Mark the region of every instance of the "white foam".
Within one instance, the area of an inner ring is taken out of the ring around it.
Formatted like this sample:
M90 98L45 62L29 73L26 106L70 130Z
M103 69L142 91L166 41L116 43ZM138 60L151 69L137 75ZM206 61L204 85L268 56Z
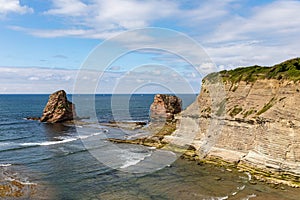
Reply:
M96 136L102 133L103 132L98 132L88 135L83 135L76 137L68 137L70 136L64 137L65 136L53 137L56 139L60 139L57 141L53 141L37 142L22 143L19 145L24 146L46 146L58 144L66 143L74 141L81 139L86 139L90 137Z
M12 165L13 164L7 163L2 163L4 164L0 164L0 167L8 167Z
M124 165L123 165L119 168L123 169L128 167L131 166L135 165L141 161L142 160L129 160L125 162Z
M0 146L7 146L13 144L10 142L0 142Z
M119 168L123 169L131 166L133 166L144 160L146 157L150 157L151 155L151 153L145 154L140 153L136 153L128 152L128 154L123 156L123 157L127 159L126 160L124 164Z
M58 144L65 143L73 141L78 140L78 138L68 138L68 139L57 141L48 141L42 142L38 143L40 142L24 143L19 144L22 146L46 146Z
M94 133L90 135L81 135L77 138L82 139L86 139L90 137L96 136L100 134L102 134L102 132L98 132Z
M252 178L251 174L249 172L245 172L245 173L248 177L248 180L249 182Z
M255 198L257 196L254 194L250 194L252 195L249 195L245 198L241 199L244 200L249 200L251 198Z
M218 200L224 200L228 199L228 196L223 196L225 197L217 197Z
M245 186L244 184L243 186L239 187L236 188L239 190L244 190Z
M7 181L11 181L9 182L15 181L23 185L38 185L36 183L26 182L20 181L13 178L8 177L4 179Z

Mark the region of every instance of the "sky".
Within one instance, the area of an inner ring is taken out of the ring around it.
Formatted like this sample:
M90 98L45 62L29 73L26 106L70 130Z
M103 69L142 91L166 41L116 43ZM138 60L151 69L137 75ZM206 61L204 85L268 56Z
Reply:
M122 45L130 50L135 48L139 50L129 52L112 60L109 66L102 66L93 73L88 71L86 79L95 81L96 87L92 89L97 93L109 93L113 91L122 92L127 86L134 91L142 92L144 87L149 92L156 92L161 89L171 92L191 91L195 93L199 92L202 78L209 72L227 69L231 69L242 66L258 65L269 66L299 56L300 48L300 1L294 0L193 0L150 0L144 1L134 0L0 0L0 93L50 93L62 88L72 94L79 78L78 73L90 59L91 54L107 40L121 40ZM167 43L156 39L164 36L159 34L151 34L134 31L150 27L166 29L184 35L179 37L175 37ZM205 55L191 64L187 58L183 59L183 55L196 57L199 53L193 45L188 45L183 41L186 36L203 48ZM137 48L141 46L149 45L149 41L154 41L157 49L141 50ZM168 84L189 85L190 88L169 88ZM175 49L173 53L169 51L160 51L159 48L166 49ZM121 37L128 31L132 33L127 38ZM99 55L99 60L103 59L106 53ZM160 89L152 89L159 84ZM116 88L120 88L120 83L123 89L117 91Z

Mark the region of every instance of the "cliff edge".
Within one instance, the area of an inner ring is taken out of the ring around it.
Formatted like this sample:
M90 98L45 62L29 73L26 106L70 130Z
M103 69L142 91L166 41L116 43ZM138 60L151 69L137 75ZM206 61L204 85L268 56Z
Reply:
M177 130L171 135L164 138L165 142L179 146L192 145L195 149L195 153L194 157L205 158L219 158L230 163L234 163L243 168L247 168L249 172L252 170L265 177L272 177L283 180L290 180L299 185L300 175L300 108L299 104L300 100L300 58L296 58L271 67L265 67L255 66L209 74L208 76L203 79L201 91L195 102L180 114L177 126Z

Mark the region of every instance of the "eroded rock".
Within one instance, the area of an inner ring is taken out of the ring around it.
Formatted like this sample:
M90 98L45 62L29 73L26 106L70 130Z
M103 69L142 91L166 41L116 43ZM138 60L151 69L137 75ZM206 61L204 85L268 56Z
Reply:
M172 95L160 94L156 94L154 98L154 102L151 105L150 109L151 115L150 114L151 121L170 121L174 120L174 115L180 113L182 108L182 102L180 98Z
M76 117L75 106L73 103L67 100L66 92L64 90L60 90L50 95L49 99L44 109L42 117L40 119L41 122L46 122L51 123L62 122L72 120Z

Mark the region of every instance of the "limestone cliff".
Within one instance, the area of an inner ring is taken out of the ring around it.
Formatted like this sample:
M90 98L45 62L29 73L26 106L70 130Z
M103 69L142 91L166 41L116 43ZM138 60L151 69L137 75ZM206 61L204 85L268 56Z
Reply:
M300 59L297 58L271 67L262 67L256 66L215 73L209 75L203 79L201 91L196 101L179 115L179 121L177 130L170 136L166 136L164 140L169 143L181 146L192 145L197 149L197 156L204 157L219 157L224 160L274 172L281 172L286 175L290 174L297 177L293 180L300 180L300 108L299 104L300 100Z

